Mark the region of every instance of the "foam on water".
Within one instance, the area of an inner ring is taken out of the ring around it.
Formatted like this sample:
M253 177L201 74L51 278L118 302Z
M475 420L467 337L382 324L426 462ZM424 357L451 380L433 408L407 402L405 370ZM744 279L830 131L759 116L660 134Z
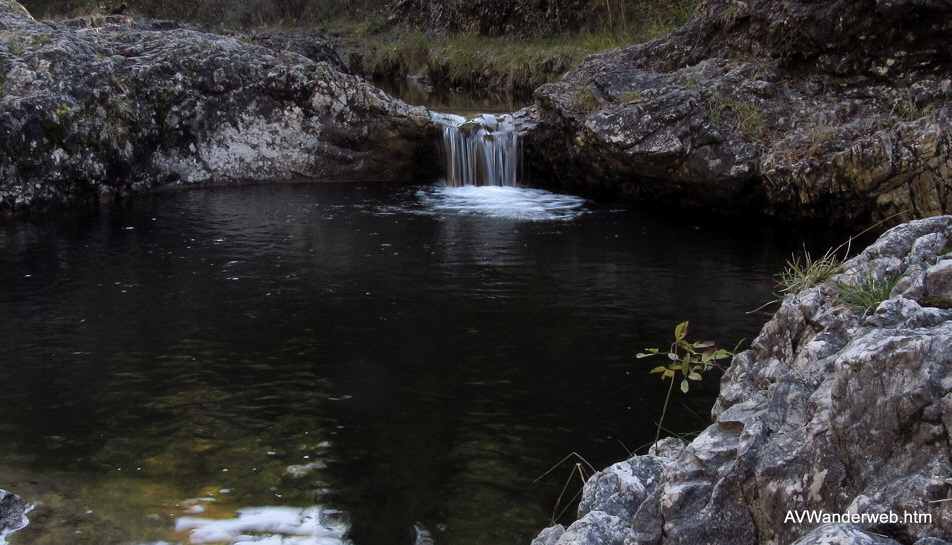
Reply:
M239 509L236 518L220 520L194 517L181 517L176 520L175 527L176 532L189 532L188 544L199 545L226 543L230 545L343 545L349 543L344 537L349 526L337 516L339 512L317 506L308 508L280 507L260 507Z
M492 186L469 186L455 187L439 186L419 191L418 194L424 213L439 215L449 214L487 217L514 220L543 221L562 221L574 219L584 213L584 199L575 196L559 194L540 189L516 187Z

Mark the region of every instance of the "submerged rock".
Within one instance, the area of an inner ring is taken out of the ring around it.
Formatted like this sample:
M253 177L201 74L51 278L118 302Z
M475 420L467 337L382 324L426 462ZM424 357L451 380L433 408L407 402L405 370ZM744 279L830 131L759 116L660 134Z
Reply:
M683 449L659 444L658 455L637 456L594 475L585 486L577 521L562 532L558 526L541 533L536 542L550 545L622 543L633 544L816 544L939 543L952 537L952 512L943 500L952 497L949 463L952 447L952 310L933 307L923 302L930 276L952 264L952 216L941 216L898 225L842 267L841 272L823 284L787 297L748 350L736 355L724 377L712 415L714 423ZM901 277L889 298L868 310L850 308L838 295L842 286L869 278L888 279ZM825 513L866 515L866 520L842 522L808 518Z
M868 223L906 210L913 217L926 217L952 211L952 59L948 55L947 37L952 31L952 3L927 0L902 0L891 2L820 2L797 0L705 0L693 20L667 38L593 56L558 82L539 87L530 114L538 120L526 138L528 159L535 172L564 185L603 188L637 197L738 213L755 208L788 219L819 219L830 222Z
M26 523L26 513L28 509L28 505L19 497L0 488L0 543L3 542L3 536L8 533L21 529Z
M338 72L339 61L320 48L304 51L287 36L263 35L254 38L270 47L255 46L235 38L204 33L164 22L141 22L125 16L94 17L62 22L37 22L17 2L0 2L0 197L4 209L125 192L166 184L282 180L293 178L390 180L417 177L429 163L419 156L431 152L438 132L425 108L412 107L392 98L361 79ZM317 62L296 52L333 62Z

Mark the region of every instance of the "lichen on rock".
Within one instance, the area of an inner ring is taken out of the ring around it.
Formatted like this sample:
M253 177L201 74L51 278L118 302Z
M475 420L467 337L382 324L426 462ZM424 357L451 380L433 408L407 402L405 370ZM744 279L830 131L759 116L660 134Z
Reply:
M4 2L0 7L0 202L7 209L121 193L167 184L295 179L405 179L421 175L420 154L430 153L436 136L426 108L406 106L359 78L338 71L339 59L322 47L307 48L290 37L263 33L247 39L266 45L254 45L233 37L204 33L166 22L142 21L123 16L100 16L64 21L36 21L16 2Z
M905 212L907 219L952 212L952 64L947 54L947 37L952 30L952 4L927 0L901 0L894 2L814 2L799 0L705 0L691 22L665 39L594 55L560 81L539 87L531 110L537 122L527 137L527 160L540 179L571 186L606 187L624 195L740 214L752 209L792 220L818 220L835 224L867 224Z

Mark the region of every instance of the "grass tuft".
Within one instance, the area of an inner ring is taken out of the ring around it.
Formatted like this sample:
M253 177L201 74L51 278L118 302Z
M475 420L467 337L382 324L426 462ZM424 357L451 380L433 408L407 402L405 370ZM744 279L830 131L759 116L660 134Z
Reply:
M791 256L791 259L787 260L785 269L777 275L777 286L782 295L792 294L822 284L838 272L844 262L836 257L833 248L817 259L813 259L809 252L805 251L803 259L798 256Z
M837 292L837 299L843 304L864 314L871 312L883 301L888 300L902 275L893 275L879 274L870 268L851 282L840 282L836 284Z

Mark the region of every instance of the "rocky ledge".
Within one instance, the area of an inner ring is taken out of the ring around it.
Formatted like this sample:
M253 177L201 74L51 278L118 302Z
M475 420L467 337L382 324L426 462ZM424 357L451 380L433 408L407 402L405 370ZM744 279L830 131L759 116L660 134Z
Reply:
M952 62L947 41L952 32L952 3L933 0L864 0L855 2L804 0L703 0L693 20L667 38L591 57L559 82L539 87L529 114L534 123L526 140L528 159L538 178L566 185L601 188L643 198L739 213L752 209L788 219L866 224L907 210L913 218L952 212Z
M4 537L9 533L15 532L25 526L26 522L26 514L29 510L29 506L19 497L0 488L0 544L5 543Z
M952 216L940 216L897 226L843 266L840 273L820 285L787 297L748 350L736 355L722 380L721 391L712 412L713 423L687 446L675 439L662 440L646 456L636 456L594 475L585 485L577 520L566 529L557 525L542 532L533 545L862 544L901 544L938 545L952 538L952 511L944 500L952 496L950 457L952 446ZM842 285L860 285L869 279L898 281L889 298L870 311L857 310L841 302ZM807 513L886 515L885 521L824 525L821 521L796 520Z
M136 20L122 16L93 17L59 22L36 22L18 2L0 0L0 208L7 210L124 192L169 184L286 180L293 178L382 180L420 177L420 154L432 153L436 136L426 109L408 106L356 77L339 72L340 61L332 51L285 36L257 35L244 38L264 45L178 27L175 23Z

